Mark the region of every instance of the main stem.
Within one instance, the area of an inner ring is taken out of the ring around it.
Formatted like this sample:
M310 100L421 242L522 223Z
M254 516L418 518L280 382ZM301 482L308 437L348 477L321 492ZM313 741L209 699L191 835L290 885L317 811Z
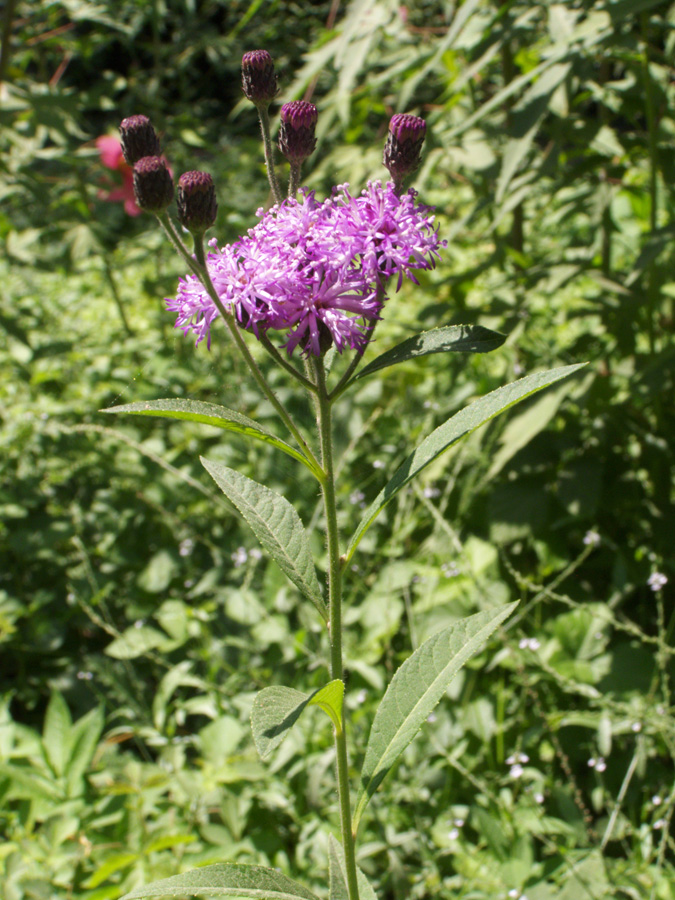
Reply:
M328 396L323 359L318 359L314 364L317 389L318 423L321 448L321 461L325 476L322 488L326 520L327 542L329 559L328 574L330 647L330 671L332 679L343 679L342 638L342 561L340 557L332 437L331 401ZM352 829L348 761L343 707L342 719L339 728L335 732L338 790L342 838L349 900L359 900L355 853L355 839Z

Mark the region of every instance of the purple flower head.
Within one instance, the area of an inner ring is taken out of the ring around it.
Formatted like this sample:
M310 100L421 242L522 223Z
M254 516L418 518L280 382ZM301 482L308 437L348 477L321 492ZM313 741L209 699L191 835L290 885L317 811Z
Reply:
M405 176L416 170L420 163L420 155L426 132L426 122L419 117L409 114L395 114L390 121L388 137L384 148L383 163L390 173L393 180L398 184L402 183Z
M242 60L242 85L245 96L256 105L268 106L277 94L277 81L272 58L267 50L254 50L244 53Z
M120 136L120 141L124 158L128 165L132 166L141 159L145 157L156 157L160 155L160 143L155 131L149 119L143 115L135 115L123 119L119 126Z
M174 188L172 176L164 159L156 156L142 157L135 164L133 170L133 186L136 203L142 210L158 214L164 211L172 202L174 195Z
M198 234L203 233L215 223L217 212L217 204L213 180L210 174L200 171L185 172L178 180L177 201L178 218L181 225L193 233Z
M291 162L301 162L312 153L316 145L316 140L314 133L318 118L318 111L315 105L306 101L293 101L283 105L280 114L279 147L284 156Z
M226 309L234 314L240 325L258 335L276 330L286 332L284 345L289 355L299 345L305 354L321 355L332 342L340 353L347 348L363 352L384 302L386 282L393 275L398 275L397 291L404 276L416 281L412 270L433 268L443 242L437 237L432 210L416 203L413 190L398 198L393 184L373 182L357 198L350 195L347 184L339 187L325 201L318 201L313 192L303 192L298 200L287 200L262 215L258 224L236 242L208 255L207 265L214 287ZM180 281L176 298L167 300L168 309L178 312L176 326L210 343L210 326L219 313L200 281L193 274Z

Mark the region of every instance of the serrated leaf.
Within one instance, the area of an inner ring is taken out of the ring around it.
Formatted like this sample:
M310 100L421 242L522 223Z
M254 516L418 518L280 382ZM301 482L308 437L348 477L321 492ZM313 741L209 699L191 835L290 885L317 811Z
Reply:
M477 325L452 325L429 330L407 339L390 350L382 354L366 366L355 376L354 381L370 375L379 370L408 360L427 355L446 352L483 353L496 349L504 343L507 336Z
M72 719L67 705L63 697L58 691L53 691L46 711L43 732L43 745L45 754L50 765L57 776L63 776L70 749L70 732L72 725Z
M364 534L387 503L410 481L430 463L455 443L494 417L527 397L573 373L585 365L584 363L559 368L527 376L509 385L500 388L481 398L459 412L432 432L413 452L398 469L391 479L366 510L352 538L344 558L346 563L350 560Z
M196 896L231 896L277 900L318 900L317 896L303 886L275 870L258 866L238 864L217 864L196 869L186 873L160 880L125 894L120 900L143 900L143 898L173 895Z
M413 739L446 690L452 680L469 658L481 649L502 621L506 619L518 604L511 603L494 609L481 612L457 622L427 639L397 670L377 710L370 733L361 775L361 783L355 806L353 829L355 833L362 814L370 798L402 752Z
M343 847L331 833L329 839L329 900L348 900L348 890L346 880L346 872ZM357 866L357 878L360 900L377 900L375 892L363 872Z
M251 725L255 745L262 759L266 759L280 744L308 705L318 705L331 719L336 729L341 730L342 702L344 691L344 683L337 678L310 695L285 686L272 686L264 689L256 695L251 711Z
M244 436L267 443L271 445L304 464L321 481L323 476L320 470L300 452L270 432L260 426L253 420L235 411L215 404L179 399L163 399L165 400L146 401L112 407L100 411L106 413L129 413L135 415L154 416L185 420L213 426L222 429L238 433Z
M315 606L326 622L328 617L326 606L322 597L306 533L299 517L293 506L284 498L270 489L227 467L201 458L202 464L232 504L236 507L253 530L261 544L278 564L288 577Z

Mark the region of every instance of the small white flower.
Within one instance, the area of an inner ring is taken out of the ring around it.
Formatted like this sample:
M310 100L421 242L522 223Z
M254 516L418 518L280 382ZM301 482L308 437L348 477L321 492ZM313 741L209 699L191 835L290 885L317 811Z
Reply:
M257 547L253 547L249 552L249 558L253 560L257 561L261 559L263 554L261 549Z
M385 468L385 464L386 465L384 461L379 459L377 459L373 461L373 468L377 469L381 469Z
M192 552L194 547L194 542L191 538L187 538L180 542L179 547L179 555L183 557L189 556Z
M651 799L652 804L655 806L660 806L663 801L659 794L655 794Z
M428 486L424 488L423 492L424 498L431 499L439 497L441 493L440 489L434 486Z
M437 718L436 714L432 712L427 717L427 722L431 724L432 723L436 722Z
M361 490L355 490L350 494L349 498L349 502L353 505L359 505L363 503L365 495Z
M522 775L524 770L521 764L515 764L510 767L509 776L514 779L519 779Z
M539 640L535 638L522 638L519 643L520 649L528 649L532 651L535 651L539 649L541 645Z
M144 625L144 620L140 619L134 622L134 628L139 629L143 627Z
M544 795L540 792L536 792L533 796L536 803L540 805L544 803L545 799Z
M659 590L665 586L668 581L667 577L663 573L657 572L653 572L650 576L647 583L651 590L655 592Z
M446 578L450 578L455 577L460 574L460 570L455 562L448 562L441 565L441 570Z
M661 818L654 822L653 827L654 829L659 830L663 829L666 825L666 820L665 818Z
M457 828L461 828L465 825L465 820L462 818L455 818L453 821L454 826Z
M584 545L589 546L595 546L599 545L601 540L600 536L598 532L594 530L590 530L586 532L583 541Z
M631 726L631 730L635 733L639 733L641 730L642 726L640 722L633 722Z
M365 689L361 689L356 696L356 704L361 705L366 701L367 697L367 692Z
M453 828L449 831L448 836L449 840L454 841L455 839L456 841L459 836L459 831L457 828Z
M232 552L231 558L236 568L244 565L247 561L248 557L248 553L244 547L239 547L233 554Z
M423 404L423 408L433 410L435 411L439 409L439 404L435 401L429 400L425 400Z
M80 680L84 680L89 681L93 679L93 673L89 671L77 671L77 678Z
M508 897L513 899L511 900L519 900L520 896L521 896L520 891L521 890L515 888L508 891Z
M192 579L188 579L183 582L185 590L186 589L190 589L194 584L194 580Z
M604 772L606 769L606 763L603 757L596 758L590 758L587 763L590 768L594 768L598 772Z

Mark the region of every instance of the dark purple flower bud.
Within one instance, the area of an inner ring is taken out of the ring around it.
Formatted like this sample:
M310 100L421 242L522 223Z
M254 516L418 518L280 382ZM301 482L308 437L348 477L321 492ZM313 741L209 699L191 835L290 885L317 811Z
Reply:
M157 156L143 157L133 167L133 187L137 205L144 211L155 213L162 213L171 203L174 196L174 189L173 180L166 163L163 159Z
M267 106L277 93L277 80L271 55L265 50L254 50L244 54L242 58L242 85L245 96L255 104Z
M292 101L282 106L280 116L279 147L283 155L292 163L300 163L311 154L316 146L315 129L318 118L318 112L315 105L306 101Z
M143 115L136 115L124 119L119 126L123 155L128 165L132 166L142 158L160 155L160 145L159 140L149 119Z
M217 204L213 180L210 174L200 171L192 171L182 174L178 181L177 192L177 210L179 223L193 234L202 234L215 223L217 211Z
M406 176L417 169L420 163L420 153L425 138L426 124L424 120L419 117L408 114L396 114L390 119L389 132L384 150L383 159L384 165L388 169L395 184L400 185Z

